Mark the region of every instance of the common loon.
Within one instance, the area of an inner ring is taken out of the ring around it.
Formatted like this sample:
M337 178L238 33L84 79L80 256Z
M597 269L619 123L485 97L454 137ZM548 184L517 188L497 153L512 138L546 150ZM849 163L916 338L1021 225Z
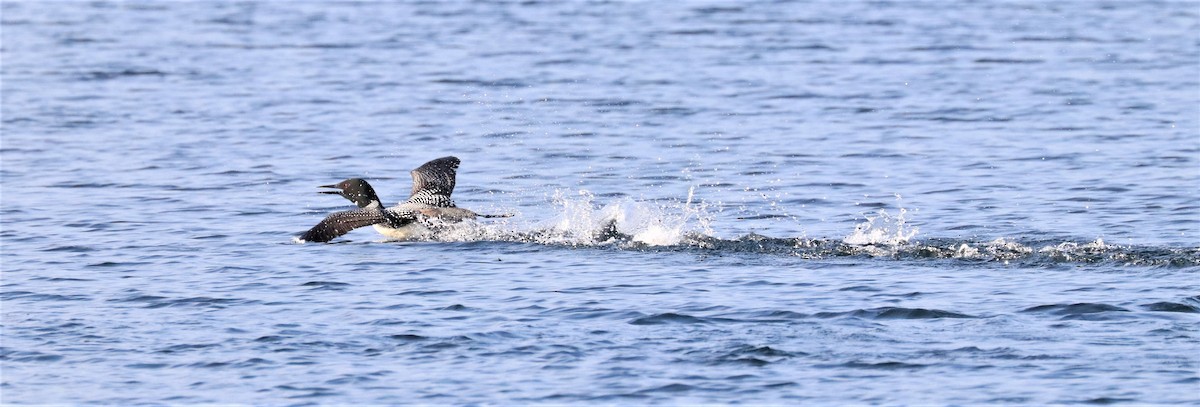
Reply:
M412 193L408 199L394 207L384 208L374 189L364 179L352 178L333 185L326 185L320 187L338 189L334 191L320 191L325 194L338 194L356 204L358 209L333 213L298 238L302 241L313 242L328 242L357 228L372 226L382 235L395 239L410 239L428 231L433 219L449 223L480 217L491 218L512 216L508 215L481 215L467 209L457 208L450 197L455 186L456 172L461 160L451 155L430 161L411 171L413 182Z

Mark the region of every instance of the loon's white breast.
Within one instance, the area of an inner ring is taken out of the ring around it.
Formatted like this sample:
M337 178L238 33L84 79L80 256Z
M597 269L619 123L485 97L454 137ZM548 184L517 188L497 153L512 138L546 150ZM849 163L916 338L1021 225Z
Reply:
M420 239L426 237L430 232L428 228L420 222L415 222L397 228L393 228L380 224L373 225L375 230L382 235L390 239L399 240L407 240Z

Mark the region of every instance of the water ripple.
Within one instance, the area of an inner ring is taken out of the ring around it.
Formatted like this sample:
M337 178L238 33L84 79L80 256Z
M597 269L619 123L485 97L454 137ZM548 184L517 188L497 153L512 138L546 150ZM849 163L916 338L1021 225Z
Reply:
M0 3L4 34L0 228L3 399L12 404L646 404L1163 404L1196 405L1200 253L1197 212L1197 13L1188 2L860 2L810 3L705 1L681 3L508 1L401 3L352 2ZM353 177L368 178L389 205L408 196L411 168L445 154L462 158L454 199L463 209L516 216L447 226L426 241L386 241L370 228L353 231L331 245L293 244L291 237L351 204L315 188Z

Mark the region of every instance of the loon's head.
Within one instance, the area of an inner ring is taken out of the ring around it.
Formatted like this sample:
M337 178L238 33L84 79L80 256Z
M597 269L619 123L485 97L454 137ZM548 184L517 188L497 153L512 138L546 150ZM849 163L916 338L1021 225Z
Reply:
M318 193L329 194L337 194L353 202L360 208L368 206L374 203L380 203L379 199L372 187L364 179L355 178L351 178L333 185L319 186L322 188L334 188L338 191L321 191Z

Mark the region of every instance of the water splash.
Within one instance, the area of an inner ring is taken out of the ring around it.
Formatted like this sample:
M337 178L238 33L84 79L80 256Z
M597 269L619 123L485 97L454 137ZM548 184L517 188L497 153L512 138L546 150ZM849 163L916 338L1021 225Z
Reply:
M584 189L572 196L557 190L552 201L559 210L556 217L537 233L539 243L564 243L578 245L609 244L623 240L650 246L669 246L679 244L690 233L711 234L704 205L694 204L694 186L689 192L686 201L649 202L626 198L601 206L595 205L595 196Z
M919 232L917 227L906 225L907 220L905 216L908 211L900 207L898 215L893 216L881 208L874 217L868 216L865 222L858 224L853 232L843 239L844 243L855 245L887 245L894 246L908 243Z
M526 219L518 217L499 222L478 222L470 221L448 226L434 237L438 241L478 241L482 240L531 242L552 245L586 246L617 245L650 246L670 246L679 245L694 236L710 236L712 232L706 203L694 201L694 186L689 192L686 200L646 201L624 198L602 205L596 203L596 196L588 190L568 191L556 190L551 197L552 215L546 219Z

